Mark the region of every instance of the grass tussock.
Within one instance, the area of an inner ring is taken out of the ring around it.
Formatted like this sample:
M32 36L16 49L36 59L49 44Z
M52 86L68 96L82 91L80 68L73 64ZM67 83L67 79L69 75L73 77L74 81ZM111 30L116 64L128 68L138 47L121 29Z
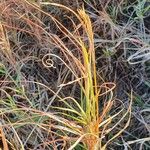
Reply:
M29 149L62 149L75 150L79 149L96 150L131 148L136 149L140 143L141 148L149 148L149 129L148 125L149 99L149 76L148 72L149 68L149 28L146 22L149 15L149 2L145 0L141 1L135 0L134 2L126 0L101 2L93 1L78 1L70 3L69 1L56 2L27 0L2 0L0 4L1 13L0 17L0 114L1 118L0 123L1 124L0 133L2 149L24 150ZM143 71L143 75L139 75L139 71ZM141 129L138 129L142 123ZM145 94L142 90L146 90ZM144 131L139 134L142 129Z

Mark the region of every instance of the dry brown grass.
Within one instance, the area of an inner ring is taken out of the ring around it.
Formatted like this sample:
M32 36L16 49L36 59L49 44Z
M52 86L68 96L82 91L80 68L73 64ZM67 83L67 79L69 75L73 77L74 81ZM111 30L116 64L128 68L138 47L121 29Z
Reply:
M132 128L134 115L148 130L148 122L145 114L148 112L145 106L140 112L141 120L133 111L132 115L130 110L136 108L135 103L141 104L141 101L134 95L138 94L138 88L133 85L132 73L137 76L134 71L139 69L132 68L131 64L144 63L149 60L149 45L146 40L142 37L143 33L137 34L139 31L134 25L135 21L129 19L125 24L119 22L121 17L128 6L127 1L107 1L107 3L100 2L98 8L97 1L89 2L85 2L84 8L81 1L71 2L69 1L54 3L38 1L37 3L33 1L23 0L2 0L0 4L1 17L0 28L0 40L1 54L0 58L1 62L0 69L0 90L1 98L0 106L1 108L0 113L2 121L2 140L4 146L15 150L26 149L88 149L92 150L99 149L103 150L112 147L129 147L139 142L144 147L148 145L149 137L145 136L145 138L135 139L128 141L128 135L130 138L127 127ZM128 50L134 48L132 47L137 46L134 54ZM143 34L148 38L147 31ZM115 97L119 95L120 100Z

